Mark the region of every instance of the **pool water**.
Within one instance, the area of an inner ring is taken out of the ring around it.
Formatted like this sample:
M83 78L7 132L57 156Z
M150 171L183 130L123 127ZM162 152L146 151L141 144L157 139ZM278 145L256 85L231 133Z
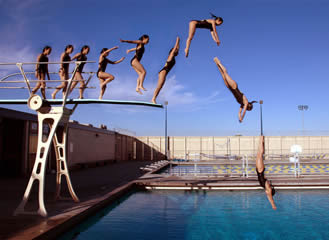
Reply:
M59 239L154 239L158 240L165 239L295 239L329 239L329 204L328 191L307 190L297 191L278 190L274 198L278 209L273 211L263 191L164 191L156 190L154 191L136 192L127 197L123 202L115 206L111 206L98 216Z

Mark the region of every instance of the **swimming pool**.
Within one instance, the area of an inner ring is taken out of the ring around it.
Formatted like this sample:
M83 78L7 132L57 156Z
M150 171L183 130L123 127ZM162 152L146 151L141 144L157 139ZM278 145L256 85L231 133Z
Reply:
M263 191L148 191L136 192L127 196L125 200L119 204L110 206L94 218L59 239L81 239L165 239L329 239L329 204L328 191L320 191L316 190L306 191L297 190L293 191L279 190L274 198L279 209L273 211Z

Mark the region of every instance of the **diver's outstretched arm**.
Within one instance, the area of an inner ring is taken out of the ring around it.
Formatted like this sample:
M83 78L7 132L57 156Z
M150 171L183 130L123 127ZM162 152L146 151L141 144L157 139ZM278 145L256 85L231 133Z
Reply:
M117 47L119 46L115 46L115 47L110 48L112 49L108 49L102 53L101 52L101 57L105 57L106 54L111 52L112 51L119 48Z
M120 39L120 42L122 42L134 44L141 44L144 42L141 40L126 40Z
M133 51L136 51L137 50L137 46L136 48L129 49L125 52L128 54Z
M122 58L116 61L112 61L108 60L109 63L112 64L117 64L121 62L126 58L124 57L122 57Z
M242 122L245 116L248 105L248 101L246 97L245 96L244 94L243 97L243 104L244 102L243 113L242 110L241 106L240 108L239 115L239 119L240 123ZM241 115L241 111L242 113Z
M74 55L71 60L72 61L78 58L81 54L82 53L78 53Z
M220 45L220 41L218 35L215 22L216 21L212 20L212 30L214 31L211 31L211 34L214 41L215 41L218 47Z
M267 180L265 186L266 187L265 191L268 199L273 209L274 210L278 209L277 208L273 199L271 186L269 184Z
M171 51L168 57L167 62L170 62L173 58L176 51L179 50L179 46L180 38L178 37L177 36L175 45L174 47Z
M47 70L46 75L47 73L48 80L50 80L50 75L48 70L48 66L47 65Z

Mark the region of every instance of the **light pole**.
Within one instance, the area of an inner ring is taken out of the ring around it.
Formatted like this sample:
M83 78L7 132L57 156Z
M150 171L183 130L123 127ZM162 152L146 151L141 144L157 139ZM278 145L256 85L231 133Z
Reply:
M263 134L263 125L262 112L262 108L263 100L261 100L259 101L260 107L260 116L261 130L261 137Z
M304 111L308 110L309 106L308 108L308 105L298 105L298 110L302 111L302 136L304 132Z
M168 154L167 156L168 152L167 152L168 150L168 145L167 147L168 142L167 139L168 141L167 136L167 109L168 101L166 101L164 102L165 108L165 156L167 161L168 157Z

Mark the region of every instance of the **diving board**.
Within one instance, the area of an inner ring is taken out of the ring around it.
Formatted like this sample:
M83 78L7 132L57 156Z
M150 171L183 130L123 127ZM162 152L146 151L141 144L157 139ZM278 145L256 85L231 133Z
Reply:
M135 105L146 106L150 107L163 108L163 105L159 104L154 104L149 102L137 101L114 100L110 100L102 99L103 100L97 99L66 99L66 104L104 104L125 105ZM28 104L28 99L0 99L0 104L16 105ZM64 100L62 99L47 99L43 100L44 103L48 103L51 105L59 105L63 104Z

